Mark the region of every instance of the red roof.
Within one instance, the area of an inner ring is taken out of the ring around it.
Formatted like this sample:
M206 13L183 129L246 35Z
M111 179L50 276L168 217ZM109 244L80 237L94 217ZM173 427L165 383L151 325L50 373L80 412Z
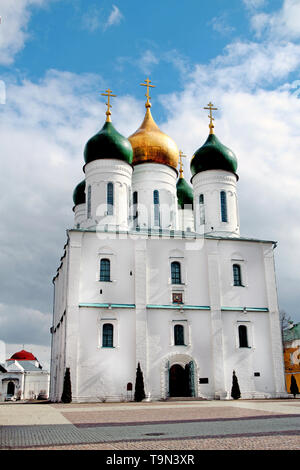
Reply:
M8 360L37 360L35 356L31 353L24 350L20 350L22 351L17 352L11 356L12 357Z

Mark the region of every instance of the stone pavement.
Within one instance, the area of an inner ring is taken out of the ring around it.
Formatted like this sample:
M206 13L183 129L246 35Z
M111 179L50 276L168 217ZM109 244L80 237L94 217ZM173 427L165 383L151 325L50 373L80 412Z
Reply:
M9 403L0 405L0 449L59 449L136 450L159 449L163 450L180 449L188 450L195 449L300 449L300 400L287 399L282 400L192 401L137 403L51 404L35 404Z

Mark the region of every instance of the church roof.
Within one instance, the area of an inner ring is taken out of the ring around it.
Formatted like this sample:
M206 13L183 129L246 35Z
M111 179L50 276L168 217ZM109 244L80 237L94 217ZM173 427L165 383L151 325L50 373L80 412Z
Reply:
M36 366L36 365L29 361L25 360L26 361L18 361L18 362L25 371L40 371L41 369L41 367Z
M289 342L295 340L300 339L300 323L296 323L290 328L286 329L283 331L284 341Z
M86 200L85 193L85 180L82 180L75 188L73 194L73 201L75 206L81 204L85 204Z
M132 163L133 153L131 145L128 139L121 135L114 127L110 121L106 121L104 125L100 131L92 137L89 140L85 146L84 153L84 158L86 164L98 159L115 159L124 161L130 164Z
M23 350L20 351L15 353L14 353L9 360L13 360L24 361L24 360L33 361L37 360L35 356L31 353L27 351Z
M183 177L179 178L176 187L177 187L177 191L178 205L183 209L185 205L193 205L193 190Z
M215 134L211 133L208 137L206 141L194 154L191 161L191 168L192 176L206 170L223 170L231 172L236 174L237 166L237 159L235 155L229 148L222 144Z

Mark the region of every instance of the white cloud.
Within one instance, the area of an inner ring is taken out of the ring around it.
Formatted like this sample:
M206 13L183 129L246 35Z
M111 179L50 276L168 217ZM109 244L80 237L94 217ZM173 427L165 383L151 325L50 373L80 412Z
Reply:
M207 65L196 65L195 70L192 76L192 82L197 81L198 85L200 86L210 83L229 89L249 89L249 87L254 89L258 86L264 86L272 84L276 80L282 80L287 78L291 72L296 71L300 64L300 45L291 43L277 44L272 43L244 42L237 41L228 45L225 49L223 54L215 58Z
M244 5L249 9L251 10L260 8L266 5L267 1L268 0L243 0Z
M299 26L300 20L300 4L299 0L284 0L282 7L280 10L273 13L260 13L253 15L251 22L253 28L260 38L263 34L267 34L275 40L292 40L300 38L300 30Z
M46 5L46 0L20 0L16 1L10 0L1 0L0 9L1 22L0 27L0 64L7 65L13 63L15 55L21 50L23 49L25 42L28 39L29 35L27 31L27 27L31 16L31 11L33 7L40 7Z
M280 303L296 320L300 321L298 295L300 278L299 263L294 254L298 252L300 225L299 213L300 201L299 183L300 179L300 162L299 158L300 138L300 104L297 81L289 83L288 79L291 72L297 70L300 64L299 46L291 43L275 47L272 43L235 43L228 46L223 56L218 57L207 65L197 65L192 73L187 78L184 91L163 97L163 103L168 111L168 119L161 128L169 135L175 139L178 146L191 158L196 149L204 143L209 132L207 114L202 108L211 100L220 110L216 112L215 131L221 141L235 152L239 161L238 173L240 177L238 185L242 235L278 241L279 245L275 252ZM186 180L190 179L189 163L184 161Z
M223 35L227 35L233 33L235 29L235 28L229 25L225 16L226 15L220 15L222 16L213 17L209 24L212 26L213 30Z
M66 238L66 229L73 226L72 195L74 188L84 177L82 169L84 163L83 151L86 141L101 128L105 121L105 100L98 102L98 89L107 89L101 77L86 74L80 75L52 70L37 83L25 80L20 84L7 82L7 102L0 109L1 116L0 123L1 163L0 184L2 188L0 196L0 236L1 242L0 261L1 271L0 296L2 304L0 311L0 339L8 343L48 344L53 295L52 279L56 271ZM143 108L132 117L131 109L139 107L134 99L129 97L118 97L113 104L113 123L122 134L128 135L136 129L142 118Z
M121 21L123 17L122 13L121 12L117 6L113 5L112 6L112 11L109 16L107 21L104 26L104 29L106 29L114 25L118 25Z
M90 32L94 32L99 29L100 25L101 25L100 20L100 11L95 7L91 7L93 8L88 9L82 17L82 28Z

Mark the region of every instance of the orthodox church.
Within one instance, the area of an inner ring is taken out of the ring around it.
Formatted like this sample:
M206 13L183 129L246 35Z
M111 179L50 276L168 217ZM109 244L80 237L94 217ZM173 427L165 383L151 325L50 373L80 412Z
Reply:
M143 85L147 87L144 121L128 139L121 135L111 123L111 90L107 90L106 122L98 133L89 139L84 148L84 178L73 191L74 227L67 230L67 240L54 281L50 397L51 401L61 401L65 371L69 369L71 378L72 400L76 402L119 401L132 399L138 363L143 374L146 400L160 400L172 397L191 397L207 399L231 399L233 370L237 376L242 398L266 398L286 396L282 346L274 264L275 241L242 237L240 231L237 186L237 157L215 136L211 102L207 107L210 119L208 139L195 151L191 161L191 186L183 177L182 153L173 140L159 129L152 116L149 90L151 83L148 78Z
M0 401L35 399L33 398L47 399L49 395L49 384L50 376L49 372L43 369L42 366L38 360L32 353L23 349L15 353L8 359L2 363L0 363Z

